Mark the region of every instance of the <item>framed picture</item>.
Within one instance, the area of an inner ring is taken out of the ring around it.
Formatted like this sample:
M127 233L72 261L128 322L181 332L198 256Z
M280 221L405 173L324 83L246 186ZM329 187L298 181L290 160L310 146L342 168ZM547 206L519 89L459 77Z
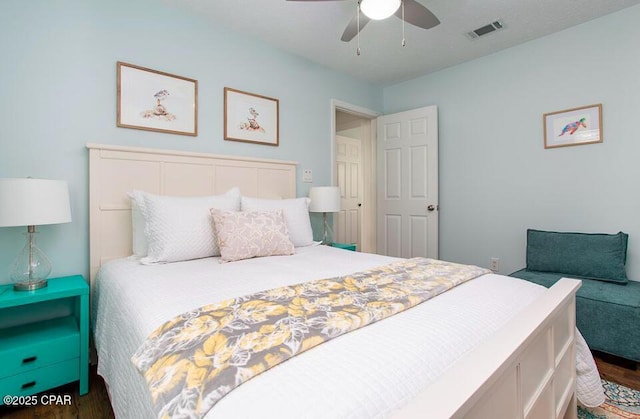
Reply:
M170 74L122 62L117 62L117 126L122 127L193 136L197 136L197 80Z
M596 104L588 106L560 111L544 114L543 118L545 138L545 148L552 148L587 144L598 143L603 142L602 131L602 104Z
M279 145L279 101L276 99L224 87L224 139L229 140L277 146Z

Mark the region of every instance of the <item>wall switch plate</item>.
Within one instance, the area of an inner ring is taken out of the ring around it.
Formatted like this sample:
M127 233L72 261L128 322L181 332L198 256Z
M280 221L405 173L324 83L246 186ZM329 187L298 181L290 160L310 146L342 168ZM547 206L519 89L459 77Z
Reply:
M304 171L303 169L302 181L305 183L311 183L313 182L312 171L311 169L305 169Z
M499 270L499 263L500 259L494 257L490 259L490 270L494 272L498 272Z

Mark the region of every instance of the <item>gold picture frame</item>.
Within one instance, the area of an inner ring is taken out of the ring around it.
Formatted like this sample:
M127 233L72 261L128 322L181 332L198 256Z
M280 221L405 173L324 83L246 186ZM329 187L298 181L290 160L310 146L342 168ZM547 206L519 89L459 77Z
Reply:
M275 146L279 146L279 100L277 99L225 87L224 92L224 139L228 140Z
M543 114L544 136L544 149L599 143L603 142L602 129L602 105L600 104L586 106Z
M192 136L197 136L198 130L197 106L198 92L198 84L197 80L122 62L117 62L117 127L128 128Z

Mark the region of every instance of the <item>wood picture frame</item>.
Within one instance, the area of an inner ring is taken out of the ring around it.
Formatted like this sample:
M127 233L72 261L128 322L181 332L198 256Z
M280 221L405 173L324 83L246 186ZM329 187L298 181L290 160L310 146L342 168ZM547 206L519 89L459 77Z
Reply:
M226 140L268 145L279 146L279 100L277 99L225 87L224 92L224 139Z
M544 138L544 145L545 149L597 143L603 142L602 129L602 105L600 104L586 106L543 114Z
M197 114L198 85L197 80L122 62L117 62L117 126L127 128L192 136L197 136L198 131Z

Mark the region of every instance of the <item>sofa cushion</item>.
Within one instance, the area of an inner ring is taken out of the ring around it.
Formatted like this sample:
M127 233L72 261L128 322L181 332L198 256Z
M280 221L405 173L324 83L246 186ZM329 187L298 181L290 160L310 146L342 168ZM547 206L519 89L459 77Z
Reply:
M544 231L529 229L527 233L527 251L526 256L527 270L542 272L554 272L602 281L626 283L627 278L625 269L628 235L622 232L615 234L593 234Z
M591 349L596 350L640 362L640 304L640 282L630 281L626 284L621 284L583 279L581 288L578 289L576 296L576 320L577 326ZM544 272L538 272L524 269L511 274L510 276L526 280L549 288L562 277L578 277L560 273Z
M611 304L631 307L640 309L640 282L634 281L629 281L625 284L608 283L603 281L587 280L588 278L554 272L540 272L523 269L510 275L510 276L522 279L542 285L549 288L558 281L561 277L567 277L579 279L583 279L582 285L577 292L578 297L605 302Z

